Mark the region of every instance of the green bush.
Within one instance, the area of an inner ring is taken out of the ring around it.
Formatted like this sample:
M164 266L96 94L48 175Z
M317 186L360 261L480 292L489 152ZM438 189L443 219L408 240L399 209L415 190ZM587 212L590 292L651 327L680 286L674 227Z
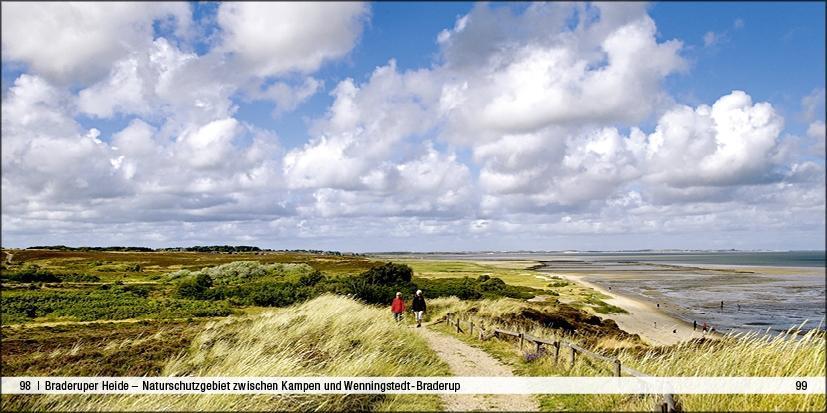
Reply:
M179 283L176 292L176 296L180 298L186 298L202 300L211 298L208 291L213 284L212 278L208 275L203 273L198 273L197 275L188 277Z
M11 272L3 271L0 275L0 280L7 282L32 283L35 282L60 282L58 275L52 273L34 264L26 264L24 267L17 271Z

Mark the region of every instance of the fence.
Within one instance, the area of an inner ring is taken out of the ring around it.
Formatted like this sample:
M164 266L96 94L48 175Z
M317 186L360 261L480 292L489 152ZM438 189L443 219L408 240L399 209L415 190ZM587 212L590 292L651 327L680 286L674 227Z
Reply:
M635 377L649 377L649 376L627 366L623 366L620 360L615 357L608 357L588 350L561 338L547 339L536 337L520 332L510 331L498 328L492 328L487 333L482 322L477 327L480 340L503 336L513 337L519 340L519 346L522 351L526 342L532 342L539 353L544 345L553 347L554 362L558 363L561 347L569 348L569 368L573 368L577 354L593 360L604 362L609 365L614 376L620 377L624 374ZM680 406L676 403L674 394L663 394L660 401L656 406L656 411L664 413L681 412ZM435 323L445 322L449 327L453 325L458 333L463 333L460 316L449 312L444 318ZM475 326L473 321L468 320L468 334L473 335Z

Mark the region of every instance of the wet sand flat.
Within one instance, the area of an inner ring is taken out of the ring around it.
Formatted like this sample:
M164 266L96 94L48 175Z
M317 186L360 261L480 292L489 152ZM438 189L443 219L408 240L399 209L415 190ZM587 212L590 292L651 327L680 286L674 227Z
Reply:
M730 331L785 330L808 321L803 329L816 328L825 315L824 310L825 295L824 268L812 267L775 267L761 266L685 265L666 263L611 262L561 262L547 261L542 271L586 284L612 297L607 302L631 311L629 315L610 315L621 325L632 326L630 330L653 330L657 312L689 325L688 333L692 333L691 321L706 322L721 332ZM659 338L652 341L670 341L658 330L644 333ZM693 334L685 334L677 340L693 337ZM682 330L678 327L678 337Z

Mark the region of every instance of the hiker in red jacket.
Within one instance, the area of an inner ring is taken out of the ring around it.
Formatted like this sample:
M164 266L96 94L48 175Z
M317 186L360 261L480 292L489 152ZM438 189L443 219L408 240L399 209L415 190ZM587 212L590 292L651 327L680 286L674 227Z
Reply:
M397 292L395 297L392 302L391 309L397 322L401 321L403 314L405 310L405 305L403 299L400 297L402 296L401 292Z

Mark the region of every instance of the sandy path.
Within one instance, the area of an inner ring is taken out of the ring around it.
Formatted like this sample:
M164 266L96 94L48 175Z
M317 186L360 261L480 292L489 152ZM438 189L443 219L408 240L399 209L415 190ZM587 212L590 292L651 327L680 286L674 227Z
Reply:
M495 359L484 351L469 345L451 336L425 328L417 328L416 330L422 335L429 345L450 368L452 373L456 376L513 376L511 369ZM532 395L493 395L489 394L450 395L442 395L445 411L538 411L538 406Z
M693 331L692 324L663 312L651 303L609 291L593 283L583 280L581 276L562 273L554 273L557 275L595 290L612 298L603 300L609 304L625 309L629 314L619 314L599 315L616 321L620 328L630 333L638 334L647 342L654 345L669 345L695 338L700 338L704 336L699 323L697 331ZM721 337L716 332L715 337ZM708 333L706 337L712 337Z

